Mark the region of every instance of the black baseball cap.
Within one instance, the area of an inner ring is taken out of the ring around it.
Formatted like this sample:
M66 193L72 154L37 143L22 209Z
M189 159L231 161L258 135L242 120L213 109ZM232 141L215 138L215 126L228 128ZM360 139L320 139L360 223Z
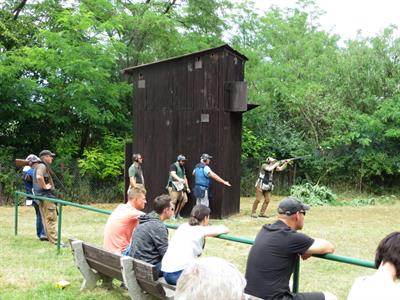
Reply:
M45 155L49 155L53 157L57 156L55 155L57 154L53 153L49 150L42 150L39 154L40 158L41 157Z
M298 212L304 212L310 209L310 206L303 203L301 201L294 197L285 197L279 204L278 208L278 212L279 214L292 215Z

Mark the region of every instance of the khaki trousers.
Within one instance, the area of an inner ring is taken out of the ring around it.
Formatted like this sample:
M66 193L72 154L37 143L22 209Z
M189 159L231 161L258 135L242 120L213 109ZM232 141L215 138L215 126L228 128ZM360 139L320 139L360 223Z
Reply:
M56 244L57 242L57 232L56 228L57 218L56 206L54 202L42 200L37 202L39 202L39 207L42 218L42 220L46 234L48 238L50 243Z
M264 215L270 201L271 195L271 191L264 191L262 190L258 187L256 187L256 195L255 200L252 207L252 211L251 214L256 214L256 212L259 202L263 200L263 203L260 211L260 215Z
M187 193L182 190L183 191L175 191L170 187L168 187L168 191L171 198L171 203L172 203L175 210L175 214L177 215L182 209L188 201Z

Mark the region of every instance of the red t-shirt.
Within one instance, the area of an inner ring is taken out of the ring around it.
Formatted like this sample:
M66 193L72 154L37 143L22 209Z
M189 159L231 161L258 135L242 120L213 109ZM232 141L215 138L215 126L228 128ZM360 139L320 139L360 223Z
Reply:
M103 247L107 250L120 254L128 247L131 241L132 234L138 222L138 218L144 213L131 206L128 202L127 204L120 204L112 213L109 217L105 226L104 235Z

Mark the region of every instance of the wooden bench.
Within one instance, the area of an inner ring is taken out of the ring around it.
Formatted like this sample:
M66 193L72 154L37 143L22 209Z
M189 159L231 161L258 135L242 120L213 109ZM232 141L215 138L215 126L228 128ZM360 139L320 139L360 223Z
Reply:
M122 256L108 251L93 245L79 240L71 239L70 242L74 256L76 265L82 274L84 278L82 285L81 290L95 288L100 280L102 281L102 287L112 288L112 279L117 279L123 282L128 289L128 293L131 299L173 299L175 287L170 285L165 282L164 278L158 278L158 274L155 266L128 256Z

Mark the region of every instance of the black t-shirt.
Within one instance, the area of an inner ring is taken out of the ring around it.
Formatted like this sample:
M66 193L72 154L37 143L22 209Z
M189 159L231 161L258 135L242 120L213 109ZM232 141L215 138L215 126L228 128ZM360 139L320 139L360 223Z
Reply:
M265 299L271 298L286 294L290 291L289 284L290 277L294 270L295 262L299 259L299 255L304 254L309 247L313 244L314 240L306 235L291 229L283 222L279 220L273 224L264 225L261 229L256 238L255 242L250 251L247 262L246 275L247 284L245 290L246 293Z

